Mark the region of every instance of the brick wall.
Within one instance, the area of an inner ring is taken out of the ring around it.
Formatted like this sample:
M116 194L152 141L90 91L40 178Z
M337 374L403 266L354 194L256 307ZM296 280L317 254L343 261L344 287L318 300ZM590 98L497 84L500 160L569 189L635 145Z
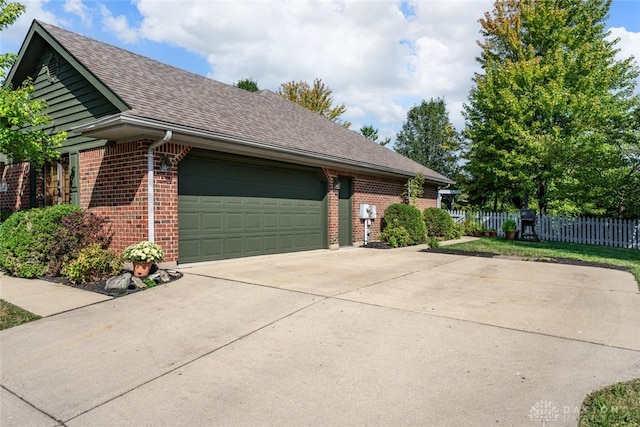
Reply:
M80 152L80 206L106 218L110 222L114 235L112 249L120 251L130 244L148 239L147 188L147 150L151 140L130 141ZM174 144L166 144L155 151L154 164L155 241L162 246L165 252L165 261L172 262L178 260L178 211L177 162L187 154L188 148ZM171 166L167 172L159 172L160 158L165 154L169 157Z
M30 167L28 163L23 162L2 166L0 179L7 183L7 192L0 192L0 210L7 211L15 211L30 208L30 190L29 173Z
M324 173L330 183L339 176L352 177L352 215L353 243L358 244L364 241L364 222L359 217L359 204L365 204L376 205L377 217L369 228L370 232L369 240L377 240L381 232L380 228L385 209L392 204L402 202L402 195L406 187L406 180L385 178L331 169L324 169ZM338 246L338 190L332 190L330 185L329 198L329 243L331 248ZM437 202L437 186L425 184L423 196L418 201L418 208L422 210L428 207L435 207Z
M106 218L110 223L114 232L112 249L120 251L130 244L148 239L147 192L147 150L151 140L141 140L114 144L80 152L80 169L79 173L80 203L82 207ZM339 224L338 219L339 191L333 189L333 182L340 176L352 178L352 208L353 240L356 244L364 241L364 224L359 218L359 204L376 204L378 216L371 226L370 240L378 239L384 210L391 204L400 202L407 180L385 178L331 169L323 169L329 183L328 202L328 242L331 248L337 248L339 244ZM154 154L155 208L155 239L165 250L165 262L178 261L178 187L177 164L189 153L190 147L169 143L158 148ZM1 208L15 210L29 208L29 165L25 163L4 166L1 178L7 181L8 191L0 194ZM425 185L424 196L417 202L420 209L436 206L437 186ZM164 154L170 160L170 169L166 172L159 172L160 160Z

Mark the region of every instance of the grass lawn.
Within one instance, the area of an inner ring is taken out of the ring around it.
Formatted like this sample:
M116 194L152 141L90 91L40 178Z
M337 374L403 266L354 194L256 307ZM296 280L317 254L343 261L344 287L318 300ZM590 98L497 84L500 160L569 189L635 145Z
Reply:
M0 299L0 330L2 330L38 319L42 317L31 313Z
M587 427L640 426L640 379L635 379L627 382L619 383L595 392L589 394L583 402L578 427Z
M519 256L533 260L548 261L564 258L593 263L625 267L633 274L640 288L640 250L591 245L555 242L510 241L498 238L481 238L478 240L446 246L446 250L455 250Z

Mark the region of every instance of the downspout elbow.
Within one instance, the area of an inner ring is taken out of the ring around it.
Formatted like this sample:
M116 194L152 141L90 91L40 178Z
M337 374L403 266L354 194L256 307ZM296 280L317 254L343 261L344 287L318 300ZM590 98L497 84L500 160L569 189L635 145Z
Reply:
M153 151L157 148L171 140L172 136L172 130L166 130L163 138L153 143L148 147L147 158L147 168L148 190L148 241L155 242L155 216L154 193L154 156Z

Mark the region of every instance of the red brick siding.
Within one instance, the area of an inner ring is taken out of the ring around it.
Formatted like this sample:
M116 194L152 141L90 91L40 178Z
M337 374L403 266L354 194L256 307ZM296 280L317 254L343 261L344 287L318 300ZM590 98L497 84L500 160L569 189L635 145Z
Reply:
M0 209L4 211L15 211L23 209L28 209L30 206L30 190L29 173L30 167L28 163L24 162L6 165L2 169L0 179L7 183L7 192L0 192Z
M130 244L148 239L147 192L147 150L151 140L142 140L111 145L80 152L80 205L106 218L110 222L115 233L112 249L120 251ZM359 205L363 203L377 205L378 218L372 224L370 238L377 239L380 233L380 226L384 211L390 204L402 202L401 196L405 188L406 180L390 179L338 170L323 169L329 183L328 200L328 242L331 248L339 245L338 211L339 191L333 189L333 180L340 176L352 177L352 208L353 242L362 242L364 238L364 224L359 218ZM189 153L190 147L169 143L158 148L154 154L155 200L155 239L165 250L165 261L178 261L178 187L177 164ZM25 163L4 166L1 177L7 181L8 191L0 194L3 209L19 210L29 208L29 165ZM420 209L436 206L437 186L425 185L424 196L417 202ZM161 156L167 154L171 164L168 172L159 172Z
M392 204L402 202L402 195L406 187L406 180L398 179L391 179L331 169L323 169L331 185L333 177L343 176L352 178L352 208L353 242L360 242L364 241L364 223L359 217L359 204L365 204L376 205L377 219L373 221L370 227L371 232L369 238L373 240L377 240L381 232L380 228L385 209ZM338 191L329 189L329 245L338 245ZM424 185L424 195L418 201L418 207L422 210L428 207L435 207L437 202L437 185Z
M112 248L119 251L130 244L148 239L147 188L147 148L152 141L143 140L122 143L80 152L80 205L109 220L115 233ZM178 208L177 163L188 152L188 148L173 144L166 144L155 151L154 159L155 239L165 250L165 261L178 261ZM171 166L168 172L159 172L160 158L164 153L170 156Z

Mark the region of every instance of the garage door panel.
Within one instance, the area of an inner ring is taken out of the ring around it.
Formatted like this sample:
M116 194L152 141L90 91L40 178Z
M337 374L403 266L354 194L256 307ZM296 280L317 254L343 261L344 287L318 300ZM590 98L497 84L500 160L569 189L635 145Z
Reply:
M243 230L244 220L244 213L240 212L229 212L224 215L224 226L227 231L234 231Z
M202 248L203 248L199 257L214 259L222 256L223 252L223 239L219 238L212 238L208 239L200 239Z
M262 216L264 216L260 213L246 213L245 216L245 226L247 230L253 230L258 229L258 230L263 228Z
M274 162L257 164L223 160L205 155L199 150L193 150L179 165L179 262L190 262L322 248L326 243L326 183L322 182L314 169L289 168Z
M289 213L281 213L279 216L279 227L284 231L293 228L294 224L294 215Z
M239 257L243 256L243 250L244 246L243 243L244 237L227 237L223 239L224 243L224 254L230 257Z
M223 224L223 213L213 213L203 212L199 215L199 219L201 226L198 231L206 232L209 231L215 231L221 229Z
M284 234L286 235L281 235L279 241L280 248L287 250L293 250L294 246L294 238L292 235Z

